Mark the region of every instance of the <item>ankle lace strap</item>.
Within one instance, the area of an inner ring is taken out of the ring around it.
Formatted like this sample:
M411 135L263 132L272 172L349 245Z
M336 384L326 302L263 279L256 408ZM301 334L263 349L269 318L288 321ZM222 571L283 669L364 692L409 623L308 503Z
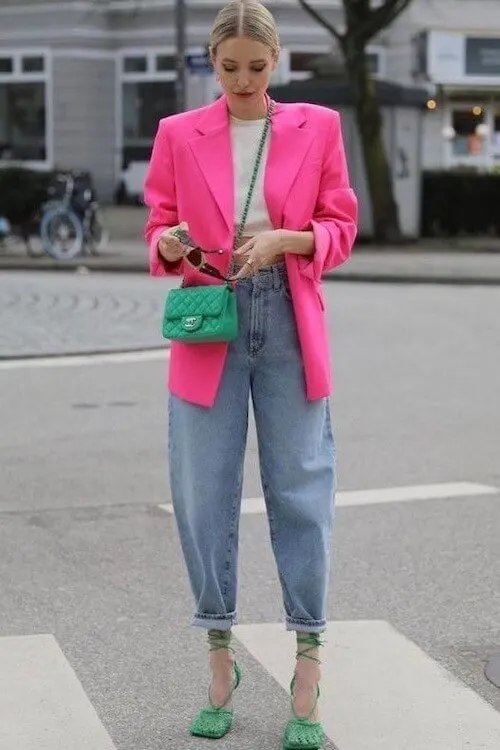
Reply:
M303 636L297 636L297 645L307 645L308 648L297 650L296 659L305 658L310 660L318 664L321 664L321 660L315 656L311 656L310 652L324 645L324 644L321 640L320 635L315 633L311 633Z
M226 649L234 653L234 649L230 646L232 635L231 630L226 630L222 631L216 630L209 630L208 633L209 652Z

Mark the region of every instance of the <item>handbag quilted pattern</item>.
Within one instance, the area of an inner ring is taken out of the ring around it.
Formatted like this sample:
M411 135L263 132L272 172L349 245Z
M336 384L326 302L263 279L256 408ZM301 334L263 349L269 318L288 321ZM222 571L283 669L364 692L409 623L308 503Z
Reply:
M211 286L181 287L170 291L167 296L163 320L162 333L164 338L174 340L181 340L185 342L208 342L229 341L236 338L238 329L236 298L234 291L227 285L213 285Z

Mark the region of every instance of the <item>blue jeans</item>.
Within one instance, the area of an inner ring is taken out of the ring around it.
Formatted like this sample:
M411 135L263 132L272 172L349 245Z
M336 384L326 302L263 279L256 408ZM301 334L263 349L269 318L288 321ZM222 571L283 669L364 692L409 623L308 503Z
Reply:
M331 551L331 537L335 488L335 454L328 399L307 402L302 362L285 266L279 265L260 271L256 276L239 282L236 287L240 330L237 340L230 344L216 403L211 409L195 405L169 395L169 459L172 499L181 542L196 606L193 624L209 629L228 630L236 621L238 538L244 459L247 438L249 398L251 394L257 431L261 476L269 523L271 540L283 594L287 630L322 633L326 626L326 607Z

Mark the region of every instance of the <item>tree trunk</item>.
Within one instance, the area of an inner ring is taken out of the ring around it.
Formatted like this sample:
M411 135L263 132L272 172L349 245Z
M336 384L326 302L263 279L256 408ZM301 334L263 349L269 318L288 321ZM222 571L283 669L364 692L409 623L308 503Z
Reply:
M345 49L346 66L354 95L356 117L362 146L366 176L371 200L374 238L377 242L394 243L401 239L398 210L394 195L391 171L387 157L384 143L381 111L377 100L374 82L370 75L366 53L357 51L353 54L349 54L349 50Z

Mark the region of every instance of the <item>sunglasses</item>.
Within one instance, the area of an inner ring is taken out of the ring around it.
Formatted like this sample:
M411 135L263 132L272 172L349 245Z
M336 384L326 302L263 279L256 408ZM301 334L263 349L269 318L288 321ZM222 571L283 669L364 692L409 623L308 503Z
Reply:
M200 272L226 282L231 282L230 278L225 276L215 267L210 264L206 261L206 255L211 254L219 254L218 250L203 250L193 244L193 241L187 232L180 228L172 233L183 244L191 248L190 252L184 258L189 262L191 266Z

